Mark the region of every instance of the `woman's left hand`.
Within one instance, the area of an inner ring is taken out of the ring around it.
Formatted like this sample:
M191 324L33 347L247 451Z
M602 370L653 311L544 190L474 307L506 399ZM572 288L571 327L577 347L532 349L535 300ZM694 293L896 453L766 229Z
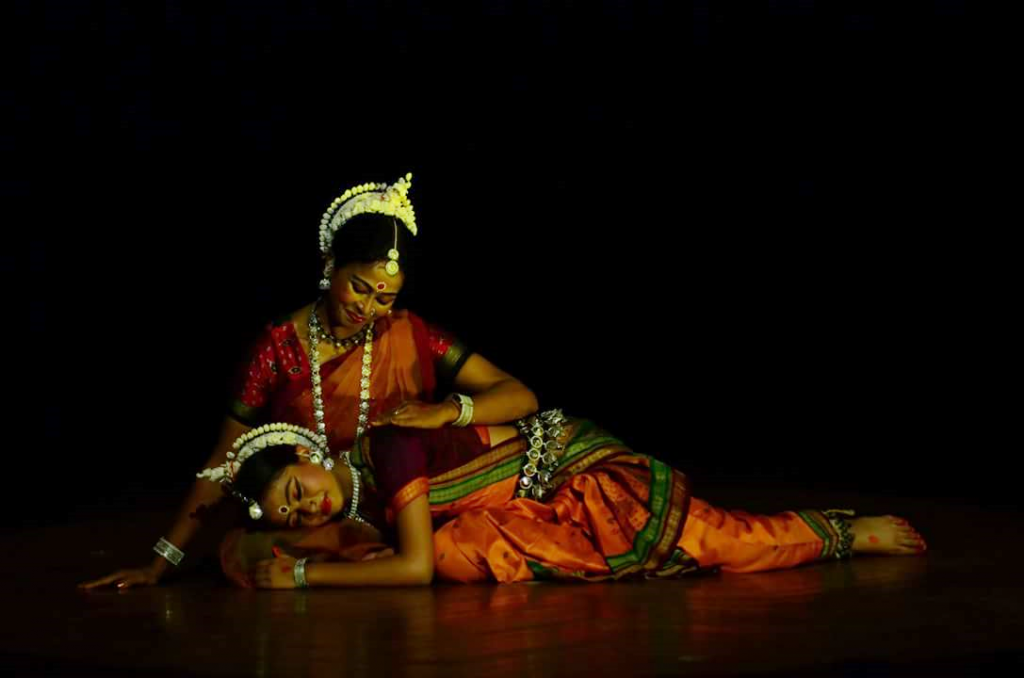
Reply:
M256 588L277 589L291 589L296 587L294 577L294 566L296 559L282 553L274 558L257 562L253 572L253 578Z
M371 426L381 426L392 425L401 427L425 429L436 429L451 423L458 417L457 409L453 402L447 401L437 404L431 404L418 401L408 401L381 415L371 422Z

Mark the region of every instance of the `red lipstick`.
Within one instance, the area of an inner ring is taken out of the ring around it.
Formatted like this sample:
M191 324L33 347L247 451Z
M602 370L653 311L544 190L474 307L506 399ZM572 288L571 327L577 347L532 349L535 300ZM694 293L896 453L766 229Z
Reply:
M320 506L321 511L323 515L329 515L332 507L332 503L330 497L325 494Z

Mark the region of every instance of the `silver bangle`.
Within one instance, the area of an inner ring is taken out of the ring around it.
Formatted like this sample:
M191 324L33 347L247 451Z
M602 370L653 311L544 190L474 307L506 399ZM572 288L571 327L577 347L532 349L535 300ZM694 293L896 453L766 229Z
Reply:
M175 566L179 566L185 554L179 549L164 538L161 538L153 548L155 552Z
M294 562L293 575L295 584L297 588L308 588L308 582L306 578L306 566L308 558L300 558Z
M468 396L456 393L452 395L452 401L461 407L459 416L452 424L452 426L459 427L464 427L468 426L472 423L474 411L474 404L472 398Z

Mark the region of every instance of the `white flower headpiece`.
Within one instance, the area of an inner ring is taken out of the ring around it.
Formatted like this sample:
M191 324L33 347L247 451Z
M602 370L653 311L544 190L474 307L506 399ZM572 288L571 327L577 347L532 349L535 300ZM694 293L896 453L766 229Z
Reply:
M408 192L411 187L412 174L408 173L392 185L381 183L367 183L349 189L333 201L321 218L319 233L319 245L321 253L325 260L324 277L321 281L320 288L326 290L330 288L330 279L334 269L334 259L332 253L332 244L336 233L343 225L357 215L367 213L376 213L390 216L401 221L413 236L417 235L417 228L413 206L408 197ZM397 275L399 270L396 232L396 244L388 253L389 260L386 266L387 273L392 276Z
M285 423L272 423L253 429L236 439L227 455L227 461L221 465L198 472L196 477L223 484L238 498L249 506L249 514L256 521L262 516L262 509L255 499L245 497L231 487L242 465L250 456L266 448L281 445L308 447L310 461L330 469L333 465L333 460L329 458L328 444L325 438L303 427Z

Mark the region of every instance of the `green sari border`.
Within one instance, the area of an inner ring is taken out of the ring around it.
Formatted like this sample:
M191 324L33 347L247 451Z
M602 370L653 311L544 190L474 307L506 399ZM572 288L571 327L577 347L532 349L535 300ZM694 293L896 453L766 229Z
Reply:
M826 516L821 511L814 509L809 509L805 510L794 511L823 541L822 549L819 555L819 559L826 559L834 556L836 549L838 548L840 536Z
M614 556L607 556L606 561L614 573L646 562L662 531L670 503L670 495L672 476L672 469L658 460L649 459L649 467L651 474L649 507L650 515L644 527L634 538L634 546L630 551Z

